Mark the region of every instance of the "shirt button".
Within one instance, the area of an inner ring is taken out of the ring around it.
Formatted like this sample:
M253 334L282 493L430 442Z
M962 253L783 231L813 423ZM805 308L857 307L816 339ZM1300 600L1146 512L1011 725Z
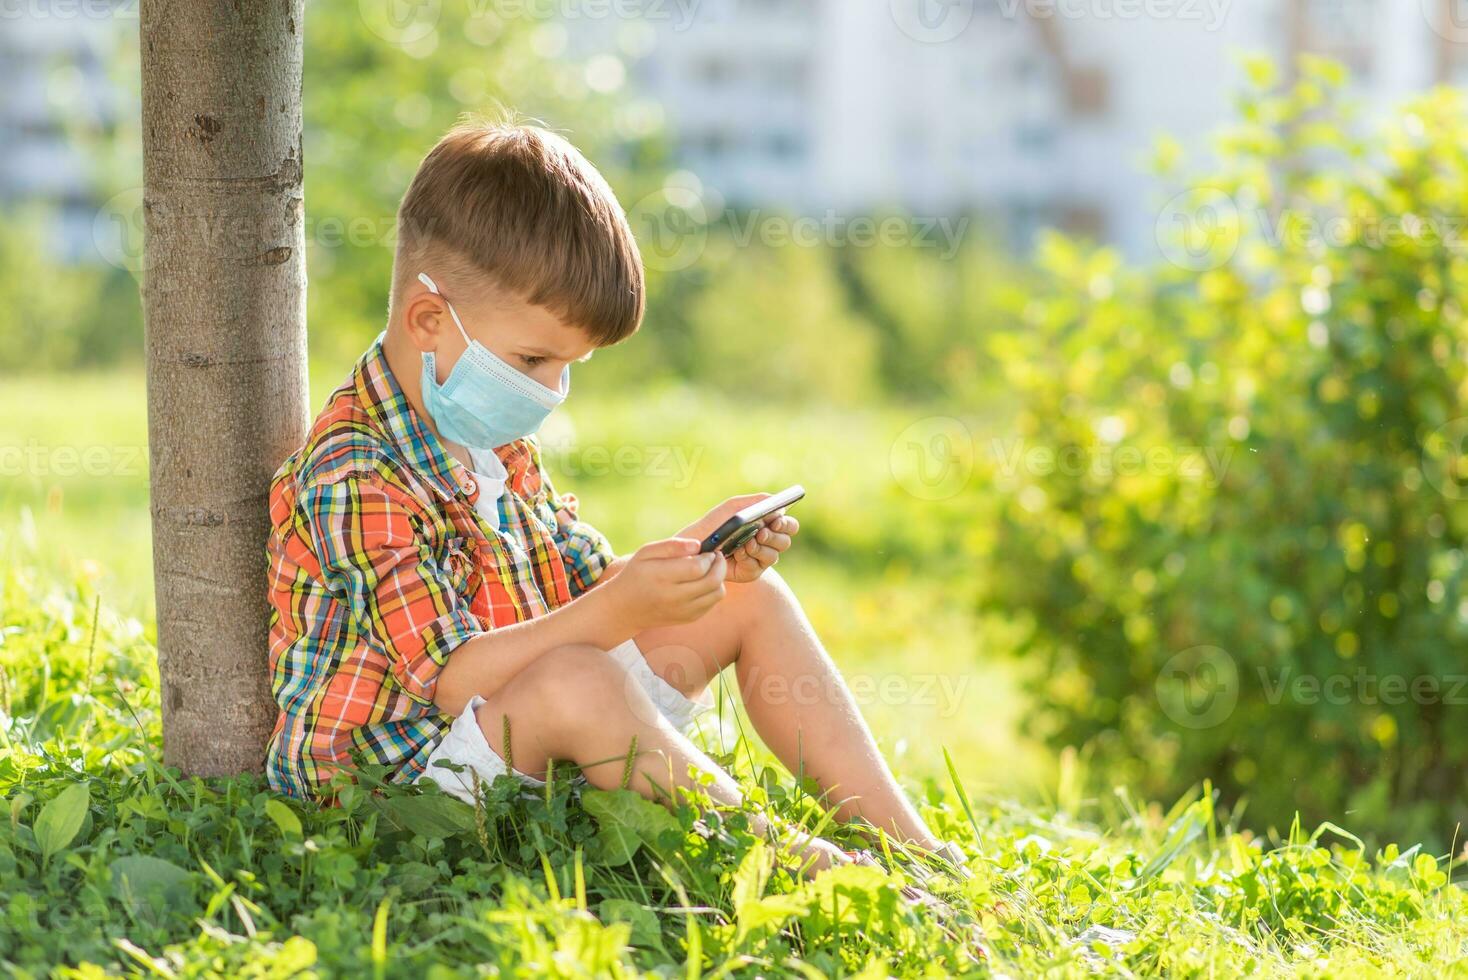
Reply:
M477 486L474 480L468 479L462 485L463 492L468 495L472 495L476 492Z

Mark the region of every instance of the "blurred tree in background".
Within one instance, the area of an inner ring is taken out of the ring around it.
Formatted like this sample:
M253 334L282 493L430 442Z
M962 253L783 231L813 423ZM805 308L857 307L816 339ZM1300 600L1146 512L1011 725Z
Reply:
M1254 65L1256 88L1243 105L1244 122L1221 140L1222 167L1176 202L1195 219L1191 241L1163 242L1187 269L1128 271L1113 256L1054 239L1039 257L1042 279L993 346L1018 405L1012 441L1055 450L1056 462L1006 451L1004 504L986 603L1025 616L1030 634L1017 652L1043 662L1034 726L1057 744L1088 745L1097 785L1132 784L1162 799L1209 775L1233 801L1248 800L1249 823L1286 826L1298 808L1307 822L1345 812L1355 825L1446 845L1467 811L1468 602L1462 576L1468 513L1461 461L1468 348L1462 297L1468 277L1462 210L1468 198L1468 136L1460 93L1446 90L1423 99L1363 141L1338 124L1336 67L1310 60L1299 86L1276 92L1268 66Z

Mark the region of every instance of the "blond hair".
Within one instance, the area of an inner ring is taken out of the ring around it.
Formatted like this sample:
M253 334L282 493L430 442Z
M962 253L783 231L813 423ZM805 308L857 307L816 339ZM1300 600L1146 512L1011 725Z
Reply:
M643 315L645 298L642 262L633 235L615 195L598 171L564 138L538 126L473 120L461 122L443 136L423 160L399 206L391 304L395 311L403 289L421 272L428 272L450 296L477 275L487 277L497 286L583 330L598 347L613 344L636 332Z

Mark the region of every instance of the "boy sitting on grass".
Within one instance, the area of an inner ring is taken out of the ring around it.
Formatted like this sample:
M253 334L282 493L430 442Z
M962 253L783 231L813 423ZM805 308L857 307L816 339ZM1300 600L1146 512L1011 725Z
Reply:
M475 783L505 774L510 756L517 779L539 786L552 759L573 762L594 787L616 788L635 744L631 787L658 800L706 773L708 794L719 804L740 804L737 783L684 735L721 670L734 666L752 725L786 767L814 777L845 820L860 817L898 838L951 856L898 788L852 698L790 589L771 568L799 528L796 518L780 514L732 557L698 553L701 538L763 493L732 498L677 534L621 556L579 515L575 497L554 491L533 433L570 390L571 365L635 333L643 316L644 286L639 252L617 200L599 173L564 138L531 126L474 124L455 127L425 157L401 203L387 329L368 349L272 483L270 565L272 688L281 711L268 749L267 776L274 789L296 797L321 799L353 749L393 769L395 781L430 780L471 803ZM816 870L850 858L830 842L761 825L759 832L778 834ZM821 692L794 705L766 698L765 690Z

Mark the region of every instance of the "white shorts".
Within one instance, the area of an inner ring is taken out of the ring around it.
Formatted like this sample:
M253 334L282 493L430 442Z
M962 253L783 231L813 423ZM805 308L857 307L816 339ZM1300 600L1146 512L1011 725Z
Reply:
M431 754L424 770L413 782L432 780L446 792L470 804L474 803L475 776L486 785L510 770L488 743L478 722L476 709L486 701L482 696L474 695ZM712 707L712 697L706 689L696 701L686 697L653 672L633 640L629 639L607 653L627 671L627 683L639 687L649 698L659 714L681 732L692 726L698 715ZM544 787L544 781L516 770L515 774L522 783L532 787ZM436 765L442 760L464 767L460 772Z

